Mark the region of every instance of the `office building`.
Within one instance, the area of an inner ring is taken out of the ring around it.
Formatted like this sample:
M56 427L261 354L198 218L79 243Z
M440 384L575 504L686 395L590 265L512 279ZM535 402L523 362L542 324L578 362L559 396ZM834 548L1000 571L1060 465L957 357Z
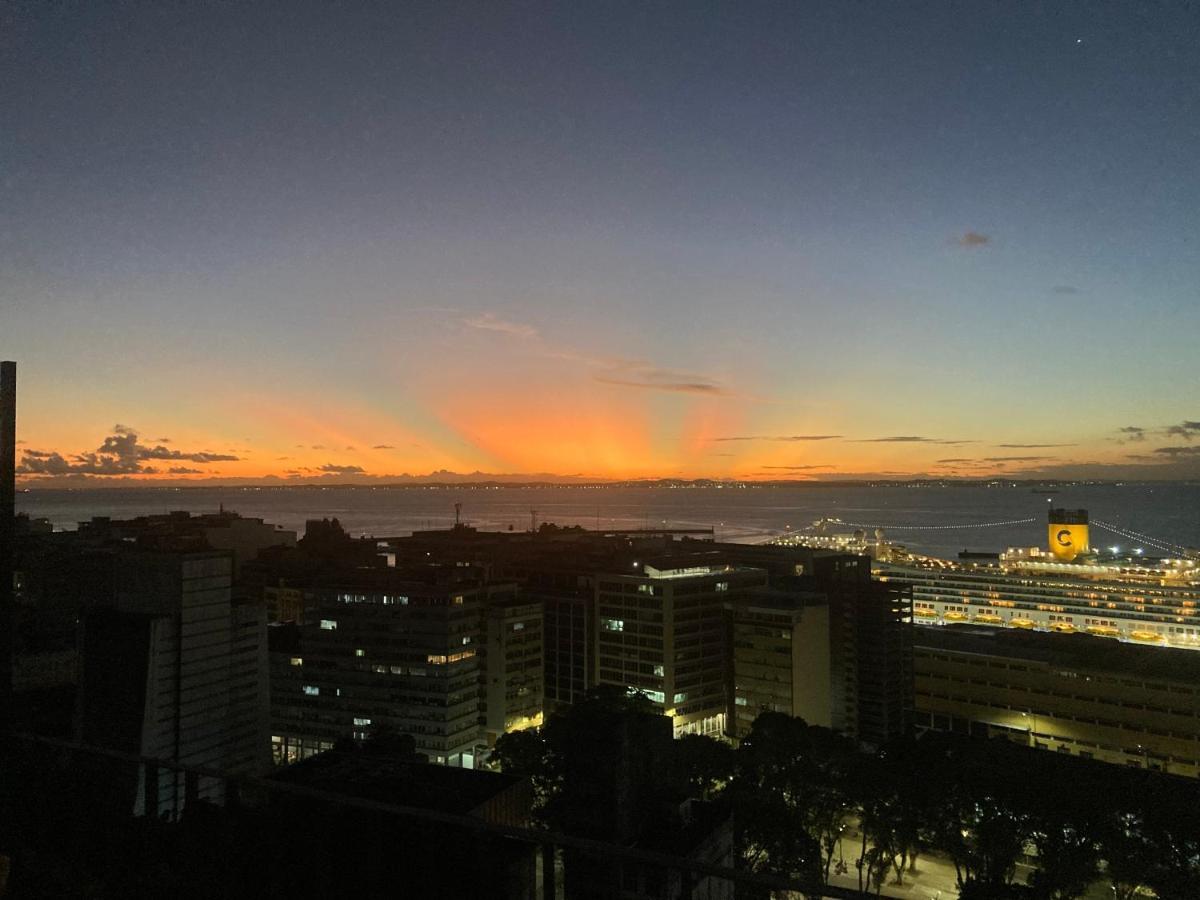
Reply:
M1200 776L1200 655L1183 650L1138 646L1085 635L1062 635L971 626L951 628L925 627L915 628L916 722L917 727L1002 737L1045 750L1194 777Z
M732 688L732 704L729 715L729 734L739 738L749 732L755 718L763 712L774 712L802 718L811 725L831 727L832 686L829 605L824 595L769 589L751 594L729 605Z

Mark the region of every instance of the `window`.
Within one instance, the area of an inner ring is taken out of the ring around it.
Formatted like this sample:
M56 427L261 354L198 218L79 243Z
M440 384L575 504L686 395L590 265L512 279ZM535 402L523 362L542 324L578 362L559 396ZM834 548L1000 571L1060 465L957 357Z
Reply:
M290 657L290 665L295 666L303 666L303 659L300 657Z
M717 582L715 586L716 592L727 592L729 589L729 582Z
M735 704L739 706L748 706L748 701L746 697L738 696L735 699Z
M355 656L360 658L365 656L365 650L361 648L355 648Z
M655 665L653 668L653 673L655 676L662 677L664 674L664 667L661 665Z
M320 628L323 630L337 630L338 624L336 620L322 619L320 621Z
M320 692L319 686L309 685L303 685L303 693L308 696L318 696Z
M517 622L512 625L512 629L514 632L517 631L524 630L525 626L525 622Z
M677 692L674 696L674 703L678 704L684 702L688 699L688 692Z
M372 724L371 718L366 718L354 717L353 722L354 726L368 726Z
M654 690L646 690L644 692L649 699L655 702L660 703L665 702L665 696L663 692Z
M463 605L464 601L463 595L455 595L452 599L452 605L457 605L455 606Z
M619 619L602 619L602 625L605 630L615 632L623 632L624 628L624 621Z

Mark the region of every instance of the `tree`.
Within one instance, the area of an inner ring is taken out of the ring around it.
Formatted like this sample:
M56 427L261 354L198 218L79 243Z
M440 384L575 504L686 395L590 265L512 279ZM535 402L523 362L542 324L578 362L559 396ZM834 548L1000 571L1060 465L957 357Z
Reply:
M672 770L682 786L692 795L704 799L710 799L726 786L733 776L735 765L734 751L728 743L703 735L687 734L672 743Z

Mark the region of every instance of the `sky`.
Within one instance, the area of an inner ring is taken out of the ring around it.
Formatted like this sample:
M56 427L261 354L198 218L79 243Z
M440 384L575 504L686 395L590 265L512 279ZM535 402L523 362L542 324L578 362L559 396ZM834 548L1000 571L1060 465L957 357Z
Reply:
M17 2L0 7L0 357L19 361L21 478L28 483L359 480L474 472L583 478L1200 477L1200 6L1190 3L310 3L187 4Z

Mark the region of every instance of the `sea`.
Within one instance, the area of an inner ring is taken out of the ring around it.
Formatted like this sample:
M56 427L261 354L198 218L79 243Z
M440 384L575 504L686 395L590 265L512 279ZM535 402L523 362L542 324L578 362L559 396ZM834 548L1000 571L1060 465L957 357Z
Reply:
M808 485L605 486L335 486L47 489L32 488L17 493L17 511L48 519L56 529L71 529L95 516L122 518L184 510L196 513L230 510L302 533L307 519L337 518L351 534L381 537L402 536L415 530L445 528L454 523L458 503L462 522L486 530L525 530L542 523L603 529L668 528L711 528L718 540L752 543L811 528L819 520L837 518L846 530L883 528L886 538L922 553L950 558L965 550L986 552L1019 546L1045 546L1048 508L1087 509L1091 517L1093 546L1143 547L1146 556L1169 556L1200 545L1200 483L1081 484L1065 486L1051 494L1020 484Z

